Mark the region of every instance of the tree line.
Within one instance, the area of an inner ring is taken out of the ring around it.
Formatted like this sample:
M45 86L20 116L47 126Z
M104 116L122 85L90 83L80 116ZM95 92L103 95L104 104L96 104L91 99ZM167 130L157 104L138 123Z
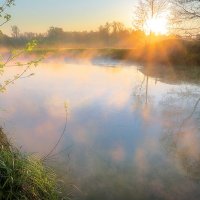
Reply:
M145 41L147 37L144 31L140 29L133 29L125 27L124 23L113 21L115 22L108 22L103 25L99 26L99 28L95 31L64 31L63 28L57 27L50 27L45 33L41 33L25 32L23 34L17 26L11 26L11 36L9 36L0 31L0 44L7 47L11 46L12 47L22 47L28 42L32 40L37 40L40 46L45 47L50 47L54 46L61 47L72 47L78 48L83 47L104 48L108 47L119 48L131 48L138 47L144 45ZM168 38L172 38L179 37L176 35L158 35L155 37L157 41Z
M6 35L0 31L0 45L8 47L10 46L19 47L26 45L30 40L37 40L41 47L47 47L56 46L63 47L72 47L82 48L91 47L96 48L100 47L127 48L132 48L144 46L145 42L148 37L145 32L144 27L147 19L163 17L161 16L167 14L169 19L169 27L170 35L157 35L153 40L159 41L164 39L175 38L183 39L183 38L200 40L200 1L192 0L187 1L185 0L139 0L133 11L133 24L132 28L127 28L123 23L115 21L106 23L100 26L97 30L89 31L66 31L59 27L50 27L45 33L21 32L17 26L11 26L11 36ZM10 15L5 14L3 24L10 20ZM13 1L5 1L8 2L13 3ZM154 33L151 33L152 36Z
M80 46L87 47L131 47L131 43L135 42L139 42L143 40L145 36L144 32L137 30L133 30L125 27L123 23L113 21L115 22L108 22L103 25L99 26L98 30L86 31L64 31L63 28L57 27L50 27L45 33L41 33L25 32L23 34L17 26L11 26L11 36L9 36L0 31L0 44L6 46L17 46L15 47L23 46L31 40L37 40L40 46L55 46L82 47Z

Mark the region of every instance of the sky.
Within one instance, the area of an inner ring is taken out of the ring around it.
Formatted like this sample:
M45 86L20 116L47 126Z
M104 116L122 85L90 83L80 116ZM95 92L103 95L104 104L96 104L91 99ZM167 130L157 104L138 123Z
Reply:
M16 0L15 6L8 10L12 17L11 21L2 27L2 31L8 35L11 31L11 26L17 25L22 32L36 32L43 33L47 31L49 27L53 26L56 27L62 27L66 31L96 30L99 25L104 23L108 21L118 21L123 22L126 26L131 27L135 4L137 0Z

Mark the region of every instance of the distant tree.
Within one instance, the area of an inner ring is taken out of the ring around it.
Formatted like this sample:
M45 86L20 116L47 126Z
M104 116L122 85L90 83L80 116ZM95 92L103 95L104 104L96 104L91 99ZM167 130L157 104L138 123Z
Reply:
M62 28L56 27L50 27L48 31L48 36L50 37L54 37L58 35L62 35L64 32Z
M123 23L114 21L112 24L112 33L116 34L117 33L123 32L125 29L125 27Z
M108 22L104 25L99 26L98 31L101 36L105 37L109 35L111 31L112 26L110 22L109 24Z
M92 31L65 31L61 28L57 27L50 27L45 34L41 34L37 33L29 32L20 33L19 28L15 26L11 27L13 28L12 38L5 35L4 34L0 35L0 44L3 45L15 47L22 47L31 40L37 40L41 46L47 46L56 45L66 47L98 47L98 48L105 47L115 47L126 48L137 47L141 49L145 42L147 38L143 30L137 30L125 27L123 23L116 21L108 22L100 26L98 30Z
M58 42L62 42L62 44L65 36L65 33L62 28L56 27L50 27L47 33L47 38L49 42L53 43Z
M110 39L110 35L112 28L112 23L107 22L105 25L101 25L98 30L99 36L103 42L107 45L109 45Z
M25 32L24 34L23 32L23 37L27 39L27 40L31 40L37 37L37 34L36 34L32 32Z
M20 30L16 25L11 27L12 33L11 34L13 38L18 38L20 35Z

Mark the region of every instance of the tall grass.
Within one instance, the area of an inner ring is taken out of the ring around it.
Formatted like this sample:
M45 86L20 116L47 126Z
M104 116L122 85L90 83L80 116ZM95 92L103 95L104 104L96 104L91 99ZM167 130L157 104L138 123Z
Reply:
M37 159L32 156L25 155L20 152L12 147L7 140L5 134L0 129L0 145L1 143L0 152L0 199L9 199L7 200L16 199L28 199L39 200L47 199L54 200L59 199L59 194L57 185L56 176L52 170L48 168L42 163Z

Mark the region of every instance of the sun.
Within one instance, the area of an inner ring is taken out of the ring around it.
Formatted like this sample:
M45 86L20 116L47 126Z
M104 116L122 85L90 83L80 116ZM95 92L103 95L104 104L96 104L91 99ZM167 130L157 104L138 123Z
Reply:
M168 22L167 18L163 17L161 18L152 18L147 20L144 26L145 33L148 34L153 33L157 35L162 34L167 34L168 32Z

